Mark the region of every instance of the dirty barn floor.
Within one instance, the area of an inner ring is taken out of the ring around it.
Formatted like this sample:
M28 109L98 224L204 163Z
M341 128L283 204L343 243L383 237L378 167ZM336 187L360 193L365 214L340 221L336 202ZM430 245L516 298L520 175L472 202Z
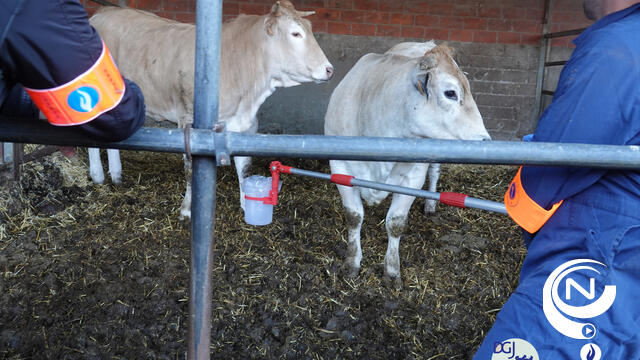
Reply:
M414 202L407 229L400 245L403 288L399 291L384 286L382 265L386 244L384 221L386 206L367 209L362 235L363 255L362 270L358 278L343 278L339 269L346 250L346 230L339 195L334 185L315 179L284 175L284 185L272 224L260 228L245 225L239 205L235 169L225 166L218 174L215 260L213 278L212 357L220 359L275 358L310 359L469 359L517 282L518 269L525 254L517 228L504 215L439 206L435 215L423 215L424 199ZM189 227L177 219L184 184L181 155L123 151L124 185L90 185L84 164L86 151L76 158L69 161L58 154L24 166L25 174L20 184L6 184L0 188L0 359L184 359L188 307ZM444 165L438 191L456 191L499 201L516 168L512 167ZM280 159L285 164L328 173L328 161ZM267 175L268 159L255 159L252 173Z

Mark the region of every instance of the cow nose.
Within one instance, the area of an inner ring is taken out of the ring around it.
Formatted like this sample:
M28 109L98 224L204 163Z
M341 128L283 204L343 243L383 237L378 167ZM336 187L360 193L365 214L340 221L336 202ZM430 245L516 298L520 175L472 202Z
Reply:
M334 68L333 67L329 65L330 66L326 66L326 73L327 79L329 79L333 76L334 70Z

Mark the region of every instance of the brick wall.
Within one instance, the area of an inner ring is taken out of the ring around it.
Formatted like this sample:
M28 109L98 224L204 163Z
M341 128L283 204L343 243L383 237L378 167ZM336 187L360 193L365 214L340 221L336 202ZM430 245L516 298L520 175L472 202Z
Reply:
M290 133L322 133L323 118L331 92L359 57L369 52L383 52L397 42L431 39L446 41L457 50L457 61L468 75L473 93L488 130L494 139L515 139L534 130L536 123L535 94L544 0L404 0L292 0L299 10L317 10L311 18L319 43L336 69L334 79L327 85L310 84L276 91L262 106L258 115L260 119L260 131ZM151 11L161 16L185 22L195 22L195 0L109 0L119 4ZM549 28L552 32L589 26L582 12L582 0L555 0ZM252 14L266 14L275 0L223 0L224 19L229 20L241 13ZM571 53L571 38L553 39L554 50L551 55L555 60L566 59ZM83 0L90 14L98 7L89 0ZM554 90L553 78L545 88Z
M544 0L454 0L450 1L430 0L293 0L296 7L302 10L316 10L317 14L308 18L313 22L315 32L348 35L419 38L466 42L535 45L539 44L542 27L541 21L543 16ZM154 12L161 16L187 22L195 22L195 0L111 0L112 2ZM582 1L576 0L556 0L554 6L551 27L552 32L586 26L589 22L584 18L581 7ZM274 0L223 0L224 19L228 20L242 13L249 14L267 14ZM91 14L99 6L90 0L83 0ZM554 45L568 45L568 39L555 41Z

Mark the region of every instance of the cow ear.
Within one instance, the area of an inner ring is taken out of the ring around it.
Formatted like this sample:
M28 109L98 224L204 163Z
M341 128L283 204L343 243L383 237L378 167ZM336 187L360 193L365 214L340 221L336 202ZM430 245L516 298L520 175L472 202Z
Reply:
M437 67L437 60L435 54L430 54L432 53L427 52L420 62L420 69L426 71L430 70L436 67Z
M416 88L420 93L420 94L424 96L428 99L429 98L428 89L429 74L430 73L421 71L417 74L416 75L414 79L414 84Z
M274 27L275 29L276 18L272 16L269 16L265 22L265 28L266 32L269 36L273 36L275 32Z

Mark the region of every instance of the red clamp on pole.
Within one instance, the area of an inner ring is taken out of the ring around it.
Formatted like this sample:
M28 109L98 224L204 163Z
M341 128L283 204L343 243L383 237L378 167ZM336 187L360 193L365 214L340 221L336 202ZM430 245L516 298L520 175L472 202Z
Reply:
M467 196L466 194L457 193L449 192L442 192L440 195L440 200L439 200L441 203L456 207L465 208L465 200Z
M271 189L267 198L263 198L263 203L269 205L277 205L278 198L279 176L280 172L290 174L291 167L283 165L278 161L273 161L270 165L270 169L272 180L272 185Z

